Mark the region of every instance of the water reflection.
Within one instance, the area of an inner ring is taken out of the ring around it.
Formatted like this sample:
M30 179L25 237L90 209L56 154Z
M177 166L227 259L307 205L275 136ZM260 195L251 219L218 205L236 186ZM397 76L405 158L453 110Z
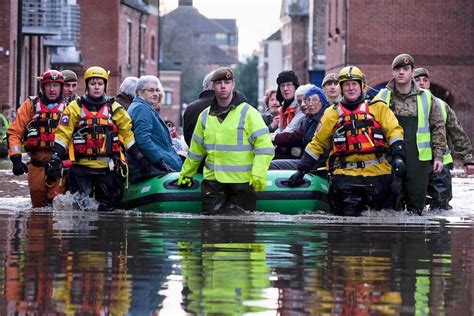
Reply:
M0 214L0 257L4 265L0 283L3 293L0 297L0 315L27 314L55 314L72 315L87 314L122 315L249 314L253 313L291 315L366 315L445 314L472 315L471 306L473 263L472 225L453 225L438 224L414 226L399 225L329 224L319 225L307 222L273 222L233 218L185 218L145 216L133 213L99 214L94 212L72 213L45 210L41 212L14 214Z

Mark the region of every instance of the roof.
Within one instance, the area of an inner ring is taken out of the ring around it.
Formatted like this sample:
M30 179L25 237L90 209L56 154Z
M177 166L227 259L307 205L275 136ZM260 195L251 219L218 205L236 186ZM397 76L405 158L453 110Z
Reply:
M166 23L166 20L170 19L178 23L185 25L189 25L192 29L195 34L206 33L217 33L221 32L224 33L228 31L224 26L206 17L200 13L196 8L189 6L179 6L174 10L167 14L163 16L163 23Z
M238 61L236 58L226 52L215 45L211 45L208 52L205 56L207 57L207 63L214 64L228 65L232 64L236 64Z
M266 37L265 41L277 41L281 40L281 30L278 30L272 34L267 38Z
M229 33L233 33L233 34L237 33L237 28L236 19L213 19L211 20L218 24L219 24L229 31L227 32Z

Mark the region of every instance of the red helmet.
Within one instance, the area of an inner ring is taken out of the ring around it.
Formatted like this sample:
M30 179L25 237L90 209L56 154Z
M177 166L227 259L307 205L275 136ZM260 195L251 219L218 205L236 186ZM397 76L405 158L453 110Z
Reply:
M61 84L62 87L64 83L64 77L61 72L60 72L56 70L49 70L45 72L44 72L40 78L40 85L43 86L48 83L55 82L57 82Z

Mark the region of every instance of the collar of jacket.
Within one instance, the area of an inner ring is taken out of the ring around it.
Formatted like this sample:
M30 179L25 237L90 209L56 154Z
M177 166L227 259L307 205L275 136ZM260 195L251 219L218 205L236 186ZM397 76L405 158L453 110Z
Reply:
M411 79L411 87L410 92L405 96L417 95L421 93L421 91L416 84L415 80L412 77ZM387 83L386 87L393 93L395 93L398 95L403 95L398 91L397 91L395 83L395 81L393 78Z

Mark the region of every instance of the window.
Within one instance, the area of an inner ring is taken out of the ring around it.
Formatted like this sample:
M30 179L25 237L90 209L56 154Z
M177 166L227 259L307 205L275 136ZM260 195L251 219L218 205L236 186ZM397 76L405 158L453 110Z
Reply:
M169 91L165 91L164 101L163 104L169 106L171 106L173 103L173 92Z
M156 56L155 55L155 37L153 34L150 38L150 59L154 61Z
M226 45L228 44L228 40L227 35L226 33L216 33L215 36L215 43L218 45Z
M127 28L127 62L128 66L131 66L132 60L132 22L130 21L128 21Z

